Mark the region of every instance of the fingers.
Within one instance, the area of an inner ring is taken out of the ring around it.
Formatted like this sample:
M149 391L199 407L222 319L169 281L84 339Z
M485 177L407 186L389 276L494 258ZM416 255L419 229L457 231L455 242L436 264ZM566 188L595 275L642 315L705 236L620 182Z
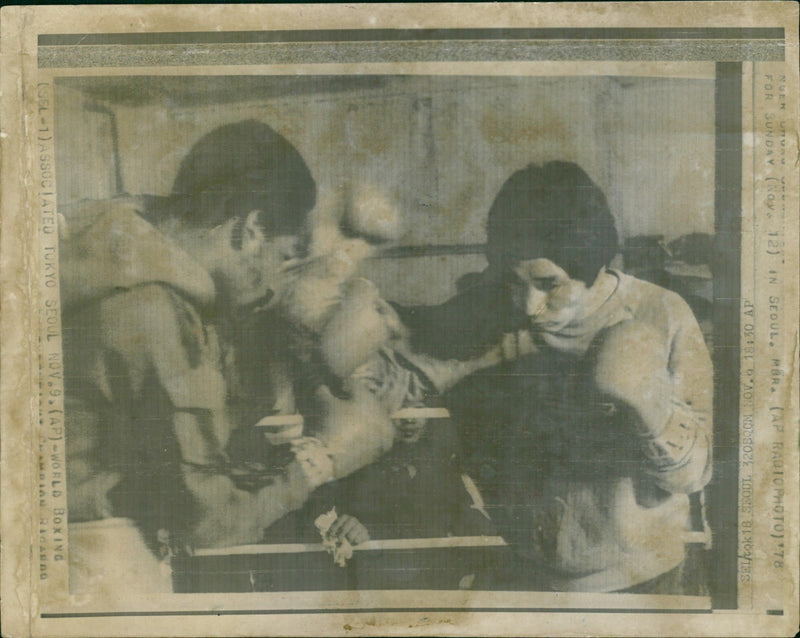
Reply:
M357 526L348 531L344 534L344 538L346 538L351 545L356 546L369 540L369 535L365 527L357 522Z
M331 526L329 532L332 534L339 536L345 536L349 531L353 529L354 525L360 525L360 522L354 517L347 515L339 515L336 520Z
M335 535L339 534L346 520L350 518L348 515L339 515L329 528L328 533Z
M503 335L500 347L504 361L514 361L521 358L535 353L537 348L533 340L532 334L527 330L520 330L514 333L507 333Z
M527 330L522 330L517 332L517 345L519 358L533 354L538 350L533 340L533 337L531 332Z
M368 531L364 525L354 517L347 515L340 515L330 528L329 533L336 536L347 539L352 545L356 545L368 541L370 537Z
M517 359L517 337L515 333L508 333L503 335L501 343L502 356L505 361L512 361Z

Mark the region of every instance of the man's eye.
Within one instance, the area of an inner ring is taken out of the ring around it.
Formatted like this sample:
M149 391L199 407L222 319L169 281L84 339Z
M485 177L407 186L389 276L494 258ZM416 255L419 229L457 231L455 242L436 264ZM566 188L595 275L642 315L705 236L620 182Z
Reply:
M545 292L550 291L554 289L558 286L558 280L553 278L536 279L534 283L537 289Z

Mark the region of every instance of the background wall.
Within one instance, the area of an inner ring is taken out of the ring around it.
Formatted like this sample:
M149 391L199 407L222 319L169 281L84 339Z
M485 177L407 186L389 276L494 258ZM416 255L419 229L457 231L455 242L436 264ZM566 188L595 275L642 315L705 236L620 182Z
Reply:
M405 303L436 303L453 295L457 278L486 264L475 245L485 242L484 223L491 202L507 176L528 163L559 159L577 161L605 191L623 237L661 233L667 240L692 232L713 233L714 143L714 80L619 77L288 77L227 76L213 77L64 78L58 81L56 99L58 202L110 196L123 189L130 193L168 194L182 157L199 137L218 125L253 117L267 122L294 143L309 164L321 191L367 180L380 186L402 209L406 232L400 244L414 246L461 246L462 255L446 249L432 250L428 256L387 257L369 260L362 267L390 299Z

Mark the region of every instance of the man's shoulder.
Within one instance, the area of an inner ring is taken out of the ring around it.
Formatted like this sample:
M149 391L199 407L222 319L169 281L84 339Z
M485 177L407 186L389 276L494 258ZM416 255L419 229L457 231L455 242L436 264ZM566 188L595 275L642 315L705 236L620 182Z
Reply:
M676 292L657 284L625 273L616 272L620 279L620 289L628 297L634 300L638 299L642 302L659 303L670 307L681 308L686 305L685 300Z
M155 281L140 284L126 288L120 288L101 299L100 303L105 313L114 313L123 312L135 316L153 314L160 315L165 312L197 315L197 310L192 302L170 285L165 283Z
M616 272L620 279L619 291L623 294L625 303L632 308L634 316L638 318L644 318L651 317L669 323L690 321L695 322L696 320L690 307L680 294L654 283L620 272Z
M139 196L126 196L96 199L82 199L60 206L60 226L59 231L62 239L68 239L82 232L96 224L100 220L116 214L140 214L147 209L146 198Z
M98 306L104 340L115 344L125 350L143 348L167 351L178 347L184 349L205 331L198 311L191 301L167 284L152 282L121 290L100 300Z

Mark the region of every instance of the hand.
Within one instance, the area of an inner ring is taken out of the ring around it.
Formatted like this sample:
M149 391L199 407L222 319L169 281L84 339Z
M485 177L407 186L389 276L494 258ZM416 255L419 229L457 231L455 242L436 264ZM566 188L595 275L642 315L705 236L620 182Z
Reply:
M299 466L308 487L312 490L335 478L333 459L327 447L318 439L311 437L300 437L291 442L291 446L296 462L291 466Z
M350 399L340 399L334 396L326 386L322 386L317 392L315 398L322 415L322 420L318 437L327 447L333 460L335 478L341 478L373 462L392 448L395 436L395 431L387 412L374 396L365 390L357 390Z
M508 362L515 361L526 356L537 353L538 349L534 342L530 331L526 330L519 330L513 333L507 333L503 335L499 348L504 362Z
M343 514L338 516L336 520L329 529L328 533L332 536L345 539L353 546L363 543L370 540L370 536L368 531L364 525L355 517Z

